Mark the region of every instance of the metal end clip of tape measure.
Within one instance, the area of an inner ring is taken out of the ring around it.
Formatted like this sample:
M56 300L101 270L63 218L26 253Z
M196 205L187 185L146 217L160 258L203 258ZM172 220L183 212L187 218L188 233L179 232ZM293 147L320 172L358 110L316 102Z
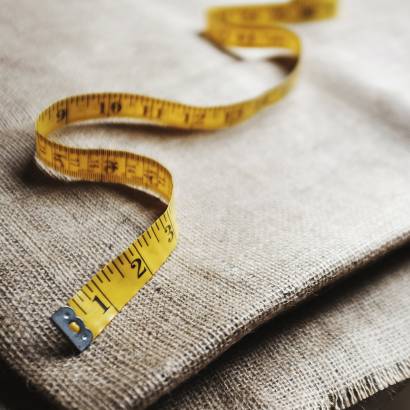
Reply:
M40 114L36 122L36 159L40 165L56 174L80 180L116 183L123 184L152 193L168 204L164 213L119 255L109 262L75 293L67 303L52 315L52 321L80 352L85 350L136 293L152 278L176 246L178 233L174 209L172 175L166 168L153 159L133 153L106 149L85 149L66 146L49 137L53 132L69 124L92 119L105 119L113 117L122 117L140 119L163 125L186 129L214 130L234 125L247 119L263 108L276 102L285 96L293 86L298 74L301 49L300 39L296 34L278 23L292 23L330 18L336 14L337 0L294 0L283 4L213 8L208 11L206 37L221 48L238 47L269 47L287 49L295 58L296 64L280 84L254 98L230 105L207 107L193 106L134 94L118 93L89 94L66 98L51 105Z

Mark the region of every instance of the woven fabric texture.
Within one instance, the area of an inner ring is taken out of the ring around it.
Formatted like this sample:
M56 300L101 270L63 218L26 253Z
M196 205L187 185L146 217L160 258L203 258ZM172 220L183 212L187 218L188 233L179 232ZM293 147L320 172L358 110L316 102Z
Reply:
M201 369L253 329L340 278L405 242L410 236L409 145L409 59L408 5L396 0L390 2L345 0L338 20L296 27L305 43L304 67L298 87L286 100L240 126L214 133L192 133L131 124L94 124L71 127L59 136L68 143L85 147L114 147L150 155L165 164L175 175L176 205L181 235L178 248L156 276L84 353L73 357L59 333L52 326L48 318L105 262L137 236L162 209L161 203L143 194L112 186L57 182L37 169L33 162L34 142L33 125L36 114L50 102L68 95L109 90L136 92L201 104L230 102L256 94L282 77L280 69L264 61L235 61L200 38L204 12L211 2L179 0L171 3L122 0L114 5L109 1L36 2L2 0L0 35L4 42L0 63L0 188L0 354L2 359L59 405L68 408L139 408L147 406Z
M170 394L161 399L151 410L220 409L317 409L326 410L347 408L386 388L410 377L410 307L408 301L410 285L410 248L407 247L370 267L330 291L271 322L242 340L198 375ZM394 409L394 405L376 407L382 409Z

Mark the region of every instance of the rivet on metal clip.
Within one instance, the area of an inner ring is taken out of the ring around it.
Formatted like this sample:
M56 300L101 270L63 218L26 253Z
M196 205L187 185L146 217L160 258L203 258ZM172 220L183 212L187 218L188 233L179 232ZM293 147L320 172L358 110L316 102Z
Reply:
M93 339L92 332L87 328L86 328L84 323L81 319L77 317L73 309L65 306L60 308L52 315L51 320L57 327L71 342L78 350L79 352L83 352L87 347L89 347Z

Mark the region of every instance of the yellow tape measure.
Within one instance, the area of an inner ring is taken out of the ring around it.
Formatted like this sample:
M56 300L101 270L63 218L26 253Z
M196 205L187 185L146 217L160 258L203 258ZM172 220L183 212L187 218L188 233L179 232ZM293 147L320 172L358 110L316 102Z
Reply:
M297 60L292 70L279 85L254 98L230 105L207 107L198 107L134 94L118 93L89 94L66 98L53 104L41 113L36 122L36 159L41 166L57 174L79 180L118 183L145 190L157 196L168 204L164 213L123 252L97 272L68 302L68 306L61 307L51 318L57 326L80 351L85 350L126 304L154 275L176 246L178 234L173 201L173 183L171 173L155 160L129 152L100 149L84 149L65 146L49 137L52 132L69 124L92 119L106 119L110 117L123 117L147 120L158 124L186 129L214 130L234 125L250 117L266 106L274 103L283 98L292 87L297 77L301 50L300 38L294 33L276 23L281 22L298 22L329 18L336 14L337 0L295 0L282 4L214 8L208 11L208 23L205 35L219 47L270 47L287 49Z

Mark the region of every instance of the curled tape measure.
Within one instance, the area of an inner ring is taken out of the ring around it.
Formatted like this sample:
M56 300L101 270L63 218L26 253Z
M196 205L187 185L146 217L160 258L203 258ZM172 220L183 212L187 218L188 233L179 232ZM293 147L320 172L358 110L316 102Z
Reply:
M52 315L52 320L80 352L86 349L128 302L153 276L166 260L177 244L178 232L175 216L173 197L173 183L171 173L154 159L128 152L102 149L84 149L71 147L60 144L49 137L52 132L69 124L92 119L106 119L110 117L123 117L147 120L154 123L185 129L214 130L234 125L252 116L264 107L273 104L285 96L294 84L298 74L301 48L300 39L296 34L276 23L291 23L329 18L335 16L338 0L295 0L282 4L214 8L208 11L208 23L205 36L219 47L270 47L287 49L295 58L296 62L292 70L279 85L254 98L230 105L207 107L198 107L134 94L118 93L89 94L66 98L53 104L41 113L36 122L36 159L41 166L57 174L79 180L118 183L147 191L161 199L168 204L164 213L124 251L100 270L62 307Z

